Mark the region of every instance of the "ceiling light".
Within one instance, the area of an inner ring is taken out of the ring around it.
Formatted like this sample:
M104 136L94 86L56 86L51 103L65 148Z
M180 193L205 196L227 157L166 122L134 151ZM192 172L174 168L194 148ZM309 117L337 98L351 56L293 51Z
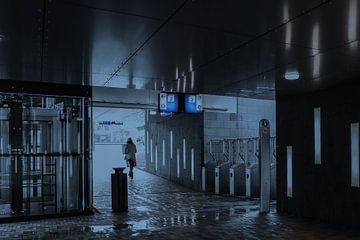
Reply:
M294 80L298 80L300 76L299 72L295 71L290 71L292 72L286 72L284 76L284 78L287 80L291 80L289 81Z

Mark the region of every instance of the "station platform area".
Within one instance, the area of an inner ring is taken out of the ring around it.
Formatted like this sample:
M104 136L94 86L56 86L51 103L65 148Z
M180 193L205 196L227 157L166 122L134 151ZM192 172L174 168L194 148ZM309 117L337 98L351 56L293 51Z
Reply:
M277 213L274 201L271 205L271 213L264 215L259 215L259 201L235 197L206 194L191 191L179 185L136 168L134 180L129 180L129 210L125 213L114 214L111 209L111 192L110 179L102 181L94 181L94 205L97 210L96 215L77 217L52 219L6 224L0 225L1 239L359 239L360 233L343 228L295 218Z

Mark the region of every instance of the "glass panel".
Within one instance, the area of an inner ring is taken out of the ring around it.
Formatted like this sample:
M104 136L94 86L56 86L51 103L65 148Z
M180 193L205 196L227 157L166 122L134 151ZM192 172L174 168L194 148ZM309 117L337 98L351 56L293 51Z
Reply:
M84 184L91 184L90 179L84 180L86 170L84 166L85 150L91 146L85 145L85 132L84 99L78 98L68 98L41 96L14 95L10 96L4 95L0 96L0 217L10 217L20 215L34 215L65 212L72 210L80 211L84 209L84 202L90 202L90 195L86 195L84 191ZM89 168L91 163L86 163ZM88 145L91 140L87 140Z
M9 155L10 151L9 140L9 118L8 120L9 109L5 108L0 108L0 166L0 216L6 216L11 214L11 205L10 207L11 199L11 188L10 190L11 182L10 173L11 159Z

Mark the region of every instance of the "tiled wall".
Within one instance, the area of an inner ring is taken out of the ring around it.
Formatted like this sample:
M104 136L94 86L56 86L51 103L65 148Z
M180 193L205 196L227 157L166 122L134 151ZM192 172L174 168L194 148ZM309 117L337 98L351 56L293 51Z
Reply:
M205 150L208 149L209 140L218 140L226 138L244 138L259 137L259 121L262 119L268 119L270 122L270 132L272 137L276 135L275 106L275 101L269 100L250 99L244 98L238 98L238 113L228 113L206 112L204 114L204 138ZM211 159L207 152L205 154L205 162Z
M250 137L259 136L259 121L262 119L268 119L270 122L270 130L271 136L276 136L276 105L275 101L271 100L252 99L246 98L238 98L238 103L239 125L239 137Z

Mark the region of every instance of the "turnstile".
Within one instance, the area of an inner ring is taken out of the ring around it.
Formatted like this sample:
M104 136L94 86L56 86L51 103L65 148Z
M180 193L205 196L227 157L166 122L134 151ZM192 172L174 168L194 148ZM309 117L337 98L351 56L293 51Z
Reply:
M220 165L216 167L215 168L215 193L218 194L229 194L229 163L224 163Z
M245 177L246 175L246 191L245 196L250 198L259 198L260 194L259 181L259 165L257 164L247 164L245 172L246 172Z
M244 162L239 164L235 164L230 167L229 172L229 191L230 195L237 196L244 196L246 193L246 179L245 166Z
M223 193L233 195L245 196L251 198L260 198L261 189L260 162L262 156L260 150L262 144L263 149L266 142L266 158L267 170L266 183L270 188L270 199L276 199L276 137L270 137L268 121L264 120L260 123L266 122L266 126L262 125L258 128L261 134L266 133L266 140L262 134L258 137L244 138L231 138L219 140L211 140L208 145L210 161L205 164L202 171L202 190L210 192L214 191L218 194ZM227 165L225 173L221 170ZM225 187L228 191L223 191ZM227 180L221 180L225 178Z
M202 173L206 173L202 175L203 181L203 187L206 188L202 190L204 191L209 192L214 192L215 190L215 180L214 182L215 174L215 167L216 167L214 162L209 162L205 163L203 168L202 169Z

